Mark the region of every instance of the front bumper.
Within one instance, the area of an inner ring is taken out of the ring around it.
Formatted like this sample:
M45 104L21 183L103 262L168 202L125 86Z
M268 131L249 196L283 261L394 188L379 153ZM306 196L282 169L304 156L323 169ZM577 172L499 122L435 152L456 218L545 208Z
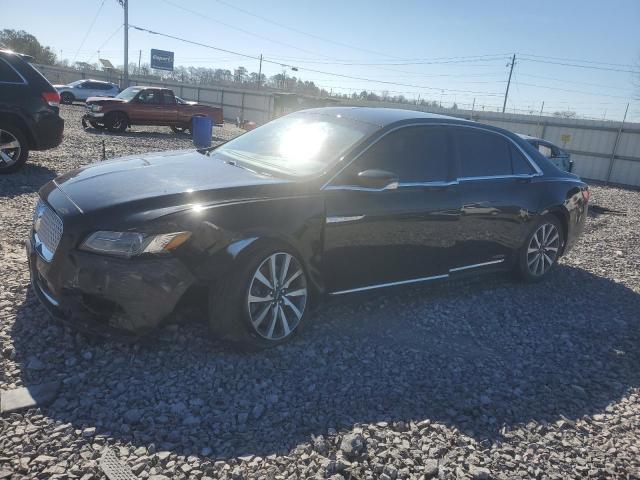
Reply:
M37 297L51 315L80 330L115 338L134 338L149 332L161 323L173 310L178 301L193 282L194 278L185 266L177 258L157 258L128 260L109 257L79 251L65 252L57 251L52 262L47 262L35 251L32 234L26 244L32 288Z

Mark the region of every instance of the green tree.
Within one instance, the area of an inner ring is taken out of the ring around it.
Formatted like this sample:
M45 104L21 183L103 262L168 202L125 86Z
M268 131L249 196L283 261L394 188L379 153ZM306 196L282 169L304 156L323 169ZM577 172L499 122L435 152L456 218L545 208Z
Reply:
M50 47L42 46L36 38L36 37L23 30L18 31L10 29L5 29L0 32L0 45L3 47L19 53L27 54L33 57L35 63L51 65L55 63L56 59L56 55Z

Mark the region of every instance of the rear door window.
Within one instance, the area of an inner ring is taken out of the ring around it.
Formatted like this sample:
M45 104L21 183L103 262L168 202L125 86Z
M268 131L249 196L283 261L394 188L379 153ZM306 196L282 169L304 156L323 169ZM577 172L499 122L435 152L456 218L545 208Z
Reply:
M15 71L11 65L3 59L0 58L0 82L5 83L24 83L22 79L19 74Z
M510 143L500 135L478 129L466 128L454 128L454 143L458 152L459 164L459 177L464 178L483 177L512 175L512 164Z
M530 163L518 149L514 146L510 144L510 149L512 164L512 168L513 174L518 175L529 175L535 173L534 169Z

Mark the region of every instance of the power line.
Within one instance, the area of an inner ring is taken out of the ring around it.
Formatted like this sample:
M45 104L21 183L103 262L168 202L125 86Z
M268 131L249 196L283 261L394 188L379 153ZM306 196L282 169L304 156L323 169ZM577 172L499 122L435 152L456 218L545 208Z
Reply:
M263 58L263 62L290 68L296 70L303 70L309 72L338 77L360 80L365 82L395 85L434 91L446 91L464 93L471 93L488 96L501 96L501 93L453 89L447 89L410 84L373 79L362 77L341 74L334 72L330 72L302 67L295 66ZM171 35L155 31L134 25L130 25L132 28L152 34L162 36L183 42L219 51L236 55L242 57L256 60L260 57L221 48Z
M588 65L581 65L577 64L554 61L520 57L520 59L525 61L541 63L559 65L579 68L588 69L593 69L598 70L619 72L626 73L631 73L640 74L640 70L633 70L604 67Z
M262 16L249 11L235 5L230 4L222 0L216 0L217 2L234 9L242 12L253 17L258 18L266 22L297 33L329 43L336 45L377 55L392 58L400 58L395 56L351 45L345 43L330 39L288 26L281 23Z
M525 53L519 53L517 54L532 57L546 59L565 61L576 63L582 63L597 64L602 65L623 67L636 68L635 65L595 61L591 60L584 60L568 58L561 57L545 56L531 54Z
M556 78L536 75L519 73L520 76L549 80L565 83L576 84L606 88L618 90L624 90L628 92L629 88L618 87L614 87L609 85L597 84L585 82L570 80Z
M397 66L420 65L430 65L472 63L483 62L502 61L509 57L501 54L499 55L487 55L468 57L441 57L443 60L437 58L432 59L400 61L391 63L387 62L350 62L334 61L330 62L326 61L304 60L297 63L336 65L349 66ZM493 58L482 58L484 57L495 57Z
M534 84L524 83L521 82L520 84L526 86L546 89L566 92L583 94L597 96L601 96L615 98L628 99L630 96L623 96L606 94L600 93L588 92L580 91L572 89L564 89L560 88Z
M90 62L93 58L96 55L101 51L103 46L104 46L123 28L123 24L120 24L116 30L105 40L91 56L88 61ZM121 50L117 50L118 52Z
M162 0L166 3L174 7L190 13L199 17L203 17L210 21L220 24L232 29L257 38L284 46L307 53L330 59L333 58L328 56L299 47L288 43L276 40L242 28L213 18L203 13L196 11L175 3L169 0Z
M102 1L89 27L78 48L75 55L74 56L72 62L75 62L79 52L84 44L92 29L104 5L105 1L106 0L102 0Z

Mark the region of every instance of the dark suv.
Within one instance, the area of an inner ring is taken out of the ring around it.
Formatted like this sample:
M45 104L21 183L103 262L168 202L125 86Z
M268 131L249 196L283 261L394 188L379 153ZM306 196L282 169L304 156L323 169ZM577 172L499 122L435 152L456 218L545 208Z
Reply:
M60 96L54 87L27 61L30 57L6 50L0 50L0 173L7 173L19 169L26 161L30 150L45 150L58 146L62 141L64 122L59 115Z

